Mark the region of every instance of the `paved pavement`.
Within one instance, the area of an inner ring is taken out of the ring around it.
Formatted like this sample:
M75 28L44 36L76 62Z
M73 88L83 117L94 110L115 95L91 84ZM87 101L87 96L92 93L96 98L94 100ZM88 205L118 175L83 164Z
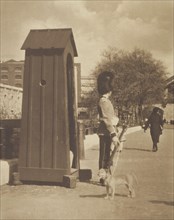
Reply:
M1 219L14 219L18 220L23 219L103 219L155 220L165 220L174 219L173 168L173 129L164 129L163 134L160 139L159 149L158 152L151 152L151 141L149 131L145 133L142 130L127 134L127 140L124 145L124 149L120 156L117 169L116 174L125 174L131 171L136 174L138 181L138 186L135 185L136 197L133 199L127 197L127 189L123 186L117 187L114 201L108 200L103 200L106 192L105 187L99 185L97 173L98 171L98 141L91 135L91 145L85 150L85 160L81 160L81 168L85 168L92 169L93 176L91 182L77 182L77 187L73 189L57 186L49 186L27 185L14 186L4 185L1 189ZM86 139L85 145L90 143Z

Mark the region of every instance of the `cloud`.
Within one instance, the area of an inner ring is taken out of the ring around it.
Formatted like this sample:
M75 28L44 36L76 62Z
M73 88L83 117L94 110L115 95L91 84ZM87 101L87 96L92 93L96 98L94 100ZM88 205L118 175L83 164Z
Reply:
M78 35L76 37L77 46L79 57L79 58L75 60L82 62L82 74L87 75L94 69L98 61L99 62L100 60L102 51L107 48L106 47L105 40L102 38L98 37L97 39L93 37L93 36L92 32L90 35L90 33L87 35L82 35L84 36Z
M62 24L67 26L68 25L75 28L79 31L83 32L87 32L89 26L90 27L91 26L96 18L96 13L91 11L88 11L86 8L86 3L83 1L55 1L54 4L54 9L52 14L51 17L52 20L57 20L61 21Z
M103 24L103 29L100 34L105 40L105 45L113 46L117 47L121 49L129 50L133 48L138 47L148 50L153 53L156 59L162 59L171 72L173 72L173 66L171 61L173 58L173 3L169 1L168 2L160 1L124 1L116 3L114 8L114 1L112 4L112 9L107 17L106 14L105 7L101 9L100 14L100 18ZM91 9L94 10L95 6Z
M172 23L171 16L173 13L173 2L171 1L166 1L161 0L157 1L122 1L119 5L117 9L117 12L121 15L119 16L124 16L128 17L132 19L140 18L146 22L149 22L155 18L160 21L160 25L167 22L171 24Z
M173 6L172 1L2 1L2 20L1 24L2 50L1 49L3 59L24 59L24 51L19 51L30 29L57 28L72 28L79 56L76 61L82 63L82 74L86 75L90 73L100 59L101 52L109 46L113 46L122 49L129 50L138 47L148 50L153 53L155 57L163 60L171 72L173 71L173 66L171 61L173 58Z
M116 43L118 43L120 47L127 48L135 47L135 46L144 48L148 49L157 50L171 51L172 36L167 30L158 28L156 24L152 22L150 23L144 22L142 19L138 18L134 20L127 17L122 17L116 22L112 22L108 27L109 30L113 30L110 35L108 35L109 40L107 41L112 42L116 39Z

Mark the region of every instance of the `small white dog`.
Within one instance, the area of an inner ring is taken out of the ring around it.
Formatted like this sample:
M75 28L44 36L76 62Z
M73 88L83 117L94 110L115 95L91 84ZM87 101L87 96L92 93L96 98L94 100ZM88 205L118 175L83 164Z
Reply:
M111 175L108 169L100 169L98 174L100 178L104 180L104 183L106 187L106 195L105 199L109 199L113 200L115 195L115 190L116 186L120 185L124 185L128 188L129 192L128 197L134 198L135 196L134 186L134 182L138 183L135 174L128 174L120 176L114 177ZM109 194L111 190L111 199L109 195Z

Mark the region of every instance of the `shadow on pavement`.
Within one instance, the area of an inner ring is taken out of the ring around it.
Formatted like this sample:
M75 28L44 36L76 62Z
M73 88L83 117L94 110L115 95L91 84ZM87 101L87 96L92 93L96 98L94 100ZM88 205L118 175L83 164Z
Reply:
M88 181L81 181L79 182L84 182L85 183L94 185L101 186L101 182L100 184L99 181L90 180Z
M147 149L133 148L126 148L126 147L123 149L128 150L134 150L141 151L152 152L152 150Z
M91 195L92 194L88 195L80 195L81 198L88 198L86 197L93 198L103 198L107 195L106 194L94 195L95 194ZM115 196L122 197L127 197L127 195L119 194L115 194Z
M102 194L98 195L81 195L78 197L84 198L88 198L86 197L93 198L103 198L107 195L105 194Z
M156 200L152 200L149 202L156 204L163 204L167 205L174 206L174 200L173 202L171 201L172 202L166 201L160 201Z

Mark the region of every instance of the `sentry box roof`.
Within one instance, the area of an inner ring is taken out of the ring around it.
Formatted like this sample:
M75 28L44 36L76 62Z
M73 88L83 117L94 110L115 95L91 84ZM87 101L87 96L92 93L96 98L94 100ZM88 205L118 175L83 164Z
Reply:
M38 29L30 30L29 34L28 35L21 48L22 50L31 49L63 49L66 47L68 40L70 40L74 51L74 56L78 56L76 47L73 35L72 30L71 28L67 28L65 29Z

